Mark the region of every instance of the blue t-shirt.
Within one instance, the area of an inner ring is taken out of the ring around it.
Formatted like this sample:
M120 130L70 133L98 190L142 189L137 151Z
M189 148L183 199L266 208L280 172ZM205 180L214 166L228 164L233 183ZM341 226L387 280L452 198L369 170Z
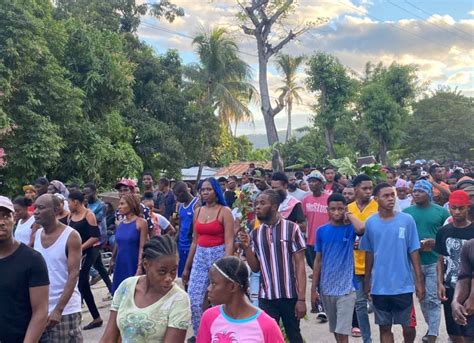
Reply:
M194 215L194 211L198 198L199 197L195 197L185 208L184 204L180 204L178 212L179 218L180 227L178 239L178 246L180 250L189 250L192 242L192 227Z
M352 224L347 225L335 226L329 223L322 226L317 230L316 239L315 251L322 254L322 262L320 284L319 291L321 295L330 296L340 296L348 294L354 290L353 280L354 272L354 266L353 247L356 236L355 230Z
M365 233L361 240L359 249L373 253L374 257L374 262L372 270L372 278L371 293L375 295L395 295L414 292L415 288L411 263L410 254L420 248L419 237L414 219L409 215L405 213L396 212L395 217L389 220L384 220L380 218L379 214L375 214L366 221L365 226Z

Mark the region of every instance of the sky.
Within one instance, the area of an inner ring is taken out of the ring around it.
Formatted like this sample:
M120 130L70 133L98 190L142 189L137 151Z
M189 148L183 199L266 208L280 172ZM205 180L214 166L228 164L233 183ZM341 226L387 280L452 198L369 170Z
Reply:
M474 96L474 0L298 0L296 10L285 20L285 26L303 25L316 22L318 18L326 18L322 24L317 25L284 47L281 52L289 54L310 56L318 50L334 55L356 75L362 75L366 62L390 64L394 62L417 65L420 82L430 90L434 90L441 86L456 88L468 96ZM144 18L137 34L160 54L170 49L178 50L184 63L193 63L198 61L191 39L201 31L223 25L239 44L242 58L253 68L255 86L258 90L258 68L255 39L242 33L236 15L238 11L237 0L173 0L172 2L185 10L185 17L177 18L172 24L149 17ZM315 103L316 95L305 90L302 95L303 103L293 109L293 129L311 124L312 115L311 106ZM265 133L262 115L258 106L253 105L254 123L240 123L237 129L237 135ZM281 77L270 60L268 80L272 97L278 97L276 89L282 86ZM282 110L275 119L278 130L286 130L286 114ZM304 87L305 65L298 72L298 82Z

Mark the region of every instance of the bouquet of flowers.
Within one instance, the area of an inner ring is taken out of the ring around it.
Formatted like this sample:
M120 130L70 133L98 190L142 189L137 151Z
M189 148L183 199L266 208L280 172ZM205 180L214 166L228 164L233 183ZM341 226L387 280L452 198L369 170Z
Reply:
M243 189L240 193L237 199L234 204L234 208L237 208L238 212L241 216L240 225L240 230L247 231L250 222L252 218L253 208L253 204L251 198L251 191L248 189Z

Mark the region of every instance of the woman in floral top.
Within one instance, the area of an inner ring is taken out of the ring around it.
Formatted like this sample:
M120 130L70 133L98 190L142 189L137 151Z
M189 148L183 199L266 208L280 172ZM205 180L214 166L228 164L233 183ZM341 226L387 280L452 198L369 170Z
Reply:
M160 342L169 343L184 342L187 330L191 320L191 316L189 300L187 293L174 283L176 276L178 264L178 259L176 243L169 235L154 237L145 244L143 252L143 265L146 275L130 277L122 282L114 294L109 321L100 342L105 343L120 342L120 338L123 343Z

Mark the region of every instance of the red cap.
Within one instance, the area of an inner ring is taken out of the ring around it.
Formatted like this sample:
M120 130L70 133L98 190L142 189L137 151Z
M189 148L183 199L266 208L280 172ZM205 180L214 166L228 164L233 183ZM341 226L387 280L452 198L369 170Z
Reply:
M457 190L453 192L452 192L449 198L449 203L450 205L459 206L469 206L470 204L470 199L468 194L463 190Z
M133 191L136 185L134 181L129 179L123 178L120 181L119 180L115 186L115 189L119 189L123 185L128 187Z

